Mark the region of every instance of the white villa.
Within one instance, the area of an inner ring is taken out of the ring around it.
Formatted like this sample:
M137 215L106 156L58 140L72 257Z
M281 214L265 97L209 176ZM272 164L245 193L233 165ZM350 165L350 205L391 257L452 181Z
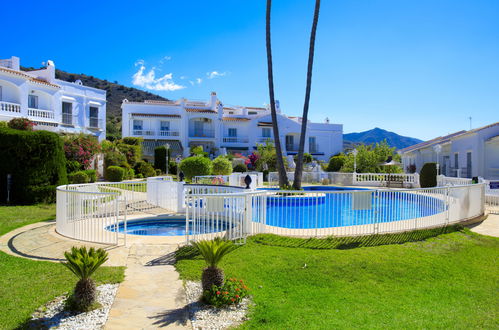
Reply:
M224 106L217 97L216 93L212 91L210 100L206 102L181 99L177 101L155 101L131 102L124 100L122 104L122 137L144 137L144 156L152 158L155 147L168 144L174 155L188 156L190 146L202 145L205 151L215 155L221 153L224 149L228 152L236 152L248 155L256 149L257 145L273 139L270 108L235 106ZM342 124L314 123L308 122L305 152L312 154L314 158L326 161L333 155L342 151L343 138L342 133ZM276 102L282 147L285 155L297 155L301 126L301 118L287 116L281 113L278 102Z
M408 147L399 151L401 155L404 168L408 171L411 166L419 172L424 163L431 162L439 163L440 173L446 176L470 178L475 177L482 177L486 179L493 180L499 179L499 122L485 126L467 131L461 131L448 135L440 137Z
M81 81L67 82L55 78L55 64L49 60L45 68L31 71L22 71L20 67L20 60L17 56L9 59L0 60L0 121L7 121L17 117L25 117L36 123L35 129L47 130L59 133L82 133L94 135L101 141L105 139L106 133L106 91L82 85Z

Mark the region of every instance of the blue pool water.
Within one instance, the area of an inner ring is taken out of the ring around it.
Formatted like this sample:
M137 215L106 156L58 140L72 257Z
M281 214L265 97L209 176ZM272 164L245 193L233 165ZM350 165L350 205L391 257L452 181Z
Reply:
M445 211L445 203L437 198L427 196L423 197L408 193L379 192L377 195L374 190L337 187L312 186L303 188L309 191L317 191L314 197L310 195L278 196L267 196L265 219L259 218L265 213L260 211L261 205L257 202L253 202L253 221L266 223L266 225L293 229L327 228L369 224L377 222L388 222L425 217ZM186 234L186 222L184 217L159 217L138 219L127 222L126 234L139 235L164 236L181 236ZM227 225L222 216L215 221L209 221L198 223L202 230L193 231L191 225L189 229L189 234L216 232L226 230ZM230 210L233 206L229 199L223 208ZM362 190L361 196L348 193L352 190ZM122 233L126 230L121 222L118 227L118 232ZM321 191L335 190L340 192L333 194L321 193ZM115 231L115 227L111 226L107 230ZM203 207L203 199L198 206Z
M159 236L182 236L186 234L186 223L185 218L174 218L156 217L154 218L150 218L138 219L130 221L127 221L126 233L134 235ZM204 226L203 229L203 233L219 231L216 228ZM118 227L118 232L123 233L125 232L124 223L121 222ZM105 229L115 232L115 226L110 226ZM195 234L191 227L188 234Z

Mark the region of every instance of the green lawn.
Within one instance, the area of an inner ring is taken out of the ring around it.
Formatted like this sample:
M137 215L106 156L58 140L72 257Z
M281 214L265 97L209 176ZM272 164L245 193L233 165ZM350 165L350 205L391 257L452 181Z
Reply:
M76 282L76 278L71 272L61 265L56 263L30 260L13 256L0 252L0 329L11 329L21 326L29 317L34 310L55 297L71 290ZM55 218L55 205L37 205L35 206L0 206L0 235L19 227L36 222ZM94 275L98 283L114 283L122 281L124 277L124 267L103 267Z
M499 328L499 239L479 235L466 230L447 233L426 240L409 243L347 249L315 249L299 247L298 239L290 239L287 247L286 240L265 235L250 238L247 244L228 255L221 265L227 276L245 279L250 287L256 304L251 311L250 318L241 328L268 329L431 329L486 329ZM205 263L188 249L182 249L177 252L178 257L177 268L183 279L198 280ZM302 239L310 246L323 247L329 245Z

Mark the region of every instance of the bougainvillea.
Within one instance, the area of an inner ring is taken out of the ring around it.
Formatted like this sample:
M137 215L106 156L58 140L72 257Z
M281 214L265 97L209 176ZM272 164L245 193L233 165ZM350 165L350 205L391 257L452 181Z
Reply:
M253 153L249 155L245 162L245 163L248 168L253 170L256 169L257 163L260 158L260 155L257 153L253 152Z
M14 118L8 122L8 127L14 129L32 131L34 126L36 126L36 123L35 123L30 120L26 118Z
M83 169L88 169L91 165L91 161L96 154L100 151L100 146L96 138L87 135L68 136L64 138L64 150L66 157L68 161L76 161L80 164Z

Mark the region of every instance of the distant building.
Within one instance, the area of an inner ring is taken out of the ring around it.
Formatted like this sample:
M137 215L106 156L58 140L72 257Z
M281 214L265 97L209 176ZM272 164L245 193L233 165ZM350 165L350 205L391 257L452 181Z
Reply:
M21 71L20 66L20 59L12 56L10 59L0 60L0 121L7 121L19 117L25 117L36 123L35 129L47 130L59 133L82 133L94 135L101 141L106 138L106 91L82 85L81 81L67 82L55 78L55 66L52 61L48 61L45 68L31 71Z
M190 147L199 145L203 146L204 150L214 155L220 154L223 150L234 153L250 154L261 144L268 140L273 141L273 135L271 115L268 107L224 106L213 92L209 101L197 101L182 99L175 101L155 101L131 102L124 100L122 104L122 137L144 137L144 155L152 158L155 147L168 144L172 150L174 155L188 156ZM336 124L308 122L307 133L305 141L305 151L313 155L316 159L327 160L331 156L342 151L343 138L342 133L342 125ZM287 155L297 155L301 126L301 118L287 116L281 113L277 101L278 120L283 151Z
M464 177L468 178L481 176L486 179L490 179L495 180L499 179L499 122L497 122L486 126L467 131L461 131L448 135L440 137L408 147L399 151L401 155L403 164L406 171L415 167L418 172L425 163L430 162L438 162L441 174L454 177Z

